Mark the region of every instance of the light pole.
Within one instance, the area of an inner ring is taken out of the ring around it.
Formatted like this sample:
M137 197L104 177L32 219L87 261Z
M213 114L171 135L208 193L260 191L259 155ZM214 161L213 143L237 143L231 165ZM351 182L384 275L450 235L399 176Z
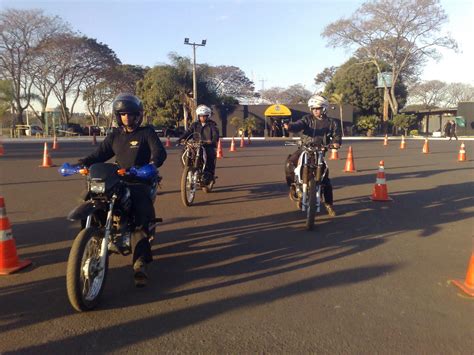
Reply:
M196 69L196 46L205 46L207 41L205 38L200 44L198 43L190 42L188 37L184 39L184 44L193 46L193 96L194 110L197 106L197 90ZM194 113L192 115L194 118Z

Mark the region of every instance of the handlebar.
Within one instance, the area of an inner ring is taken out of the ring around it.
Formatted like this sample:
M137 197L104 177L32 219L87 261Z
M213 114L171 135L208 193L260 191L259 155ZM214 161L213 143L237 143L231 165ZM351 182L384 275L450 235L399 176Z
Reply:
M129 176L141 178L146 179L150 179L154 178L158 175L158 171L154 164L148 164L141 167L132 167L128 169L117 169L117 174L120 176ZM61 175L65 177L80 173L80 174L85 176L89 174L89 169L83 166L79 165L72 165L68 163L64 163L58 170Z

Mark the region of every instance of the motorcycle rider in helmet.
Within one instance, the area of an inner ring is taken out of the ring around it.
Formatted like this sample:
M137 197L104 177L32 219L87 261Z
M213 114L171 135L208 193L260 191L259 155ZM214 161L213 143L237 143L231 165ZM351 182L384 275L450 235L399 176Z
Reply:
M128 169L132 167L140 167L151 163L158 169L168 157L166 151L153 128L149 126L140 127L143 119L143 104L136 96L129 94L120 94L113 100L112 109L118 128L112 131L101 143L95 152L78 161L80 165L87 166L100 162L104 162L115 156L115 160L121 168ZM141 180L131 177L125 177L126 181L131 193L131 213L134 219L136 229L132 236L131 244L133 253L132 262L135 285L141 287L146 286L148 277L145 266L152 261L152 254L149 239L152 235L153 231L148 230L148 226L155 218L155 212L151 195L151 186Z
M219 138L219 131L216 122L210 119L212 111L207 105L199 105L196 110L197 121L193 122L187 130L180 136L178 142L191 136L195 133L199 133L207 156L207 161L204 170L204 184L207 185L214 180L215 169L216 165L216 149Z
M342 142L341 137L341 128L338 121L331 118L327 117L327 111L329 104L326 98L318 94L311 96L308 102L308 106L312 113L304 116L299 120L292 123L284 123L284 128L291 132L298 132L302 131L302 135L301 139L305 141L309 140L316 143L331 143L335 149L339 148ZM333 206L333 193L328 170L322 182L325 206L328 213L331 217L337 216ZM289 187L294 189L294 170L298 163L298 159L301 153L300 148L295 152L288 156L285 167L286 180Z

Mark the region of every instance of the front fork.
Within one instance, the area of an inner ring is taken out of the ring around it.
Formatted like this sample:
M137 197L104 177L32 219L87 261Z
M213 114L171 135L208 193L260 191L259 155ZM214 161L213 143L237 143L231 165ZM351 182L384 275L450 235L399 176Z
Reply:
M114 194L109 205L106 221L105 228L104 238L103 238L101 243L100 260L100 268L103 270L105 267L106 256L108 252L108 248L110 237L111 230L112 226L113 213L113 209L117 196ZM89 228L91 226L92 218L92 214L87 217L85 228Z

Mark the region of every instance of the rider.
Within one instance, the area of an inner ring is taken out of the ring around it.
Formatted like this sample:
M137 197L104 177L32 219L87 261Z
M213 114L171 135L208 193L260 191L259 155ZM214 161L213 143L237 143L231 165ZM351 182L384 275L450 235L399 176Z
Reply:
M115 130L105 138L96 151L84 158L79 160L79 165L88 166L100 162L104 162L114 157L120 167L126 169L152 164L158 169L168 157L166 151L154 130L151 126L139 127L143 119L143 104L136 96L128 94L120 94L113 100L112 109L119 129ZM128 177L127 182L131 195L131 212L136 228L132 236L132 245L133 255L132 262L134 273L134 280L137 287L142 287L146 285L148 277L145 266L152 261L152 254L149 239L154 232L147 228L155 218L155 212L151 192L151 186L142 180L135 179Z
M212 111L207 105L199 105L196 110L197 121L193 122L187 130L179 137L179 142L191 136L195 133L199 133L205 149L207 157L207 162L204 171L204 180L203 182L206 186L214 180L214 176L216 164L216 149L219 138L219 131L216 122L210 119Z
M306 141L331 143L336 150L341 146L341 129L337 120L327 117L327 111L329 104L326 98L316 93L309 99L308 103L311 113L304 116L299 120L293 123L285 123L284 128L291 132L297 132L302 131L302 140ZM332 186L329 177L329 171L328 169L322 182L325 205L328 214L333 217L337 215L333 208L333 197ZM301 149L288 156L285 167L286 179L288 186L294 186L294 170L298 163L298 159L301 153Z

